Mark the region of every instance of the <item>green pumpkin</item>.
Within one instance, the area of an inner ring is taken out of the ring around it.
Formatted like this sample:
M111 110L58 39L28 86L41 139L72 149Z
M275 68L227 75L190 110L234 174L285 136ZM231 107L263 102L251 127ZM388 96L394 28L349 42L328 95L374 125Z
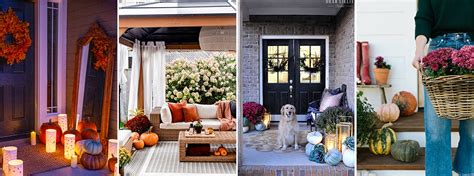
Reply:
M324 157L324 161L328 164L334 166L338 165L341 162L342 158L342 154L336 149L331 149Z
M324 145L322 144L318 144L314 146L313 149L310 154L309 159L311 161L313 161L317 163L324 163L324 158L325 154L326 154Z
M420 147L419 143L417 141L411 140L402 140L393 144L391 148L391 154L394 159L404 162L413 162L417 160L419 155Z
M370 134L369 143L369 148L372 153L376 155L387 155L390 153L391 145L398 140L395 132L393 129L383 126L381 129L378 129L374 131Z

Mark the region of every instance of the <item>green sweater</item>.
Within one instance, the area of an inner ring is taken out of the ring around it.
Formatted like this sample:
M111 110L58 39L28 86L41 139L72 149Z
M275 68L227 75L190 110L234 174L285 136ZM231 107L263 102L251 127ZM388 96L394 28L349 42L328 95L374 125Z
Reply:
M418 0L418 10L415 19L416 26L415 33L415 38L419 35L423 35L429 38L433 38L439 35L450 33L469 33L472 39L474 36L474 0Z

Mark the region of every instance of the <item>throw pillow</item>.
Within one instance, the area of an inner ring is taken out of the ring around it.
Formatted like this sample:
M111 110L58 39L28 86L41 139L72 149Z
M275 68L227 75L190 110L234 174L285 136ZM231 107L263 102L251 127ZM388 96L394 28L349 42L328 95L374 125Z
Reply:
M164 124L168 124L167 125L172 123L172 115L170 109L168 105L168 103L166 103L162 106L161 111L161 115L160 113L161 120Z
M216 105L212 105L196 104L197 109L198 113L200 119L216 119L217 117L217 112L218 106Z
M191 122L199 120L199 118L196 106L194 105L188 105L183 108L183 110L184 118L185 122Z
M341 98L343 95L343 93L338 93L340 94L334 95L326 94L323 98L321 102L319 110L321 111L319 112L323 112L326 108L330 107L339 106L340 102L341 102Z
M179 122L183 122L184 120L183 108L186 107L186 102L183 102L179 103L168 103L168 105L171 111L172 117L172 123Z

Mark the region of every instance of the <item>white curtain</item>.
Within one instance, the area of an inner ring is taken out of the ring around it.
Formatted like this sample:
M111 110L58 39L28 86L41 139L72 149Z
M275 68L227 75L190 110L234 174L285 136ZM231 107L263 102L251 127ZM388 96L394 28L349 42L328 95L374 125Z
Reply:
M144 92L144 111L146 115L149 115L153 108L157 106L161 106L165 101L165 66L166 62L165 55L165 46L164 42L142 42L142 57Z
M130 118L130 111L136 109L138 105L137 106L138 98L138 90L140 66L141 54L140 41L136 40L133 46L132 55L132 66L130 76L129 97L128 108L127 115L128 113L128 118Z
M129 86L126 74L125 72L128 67L129 63L128 56L128 47L124 45L120 44L119 43L119 47L118 68L119 81L120 91L120 121L124 122L129 119L128 118L128 105L129 93L128 95L129 90Z

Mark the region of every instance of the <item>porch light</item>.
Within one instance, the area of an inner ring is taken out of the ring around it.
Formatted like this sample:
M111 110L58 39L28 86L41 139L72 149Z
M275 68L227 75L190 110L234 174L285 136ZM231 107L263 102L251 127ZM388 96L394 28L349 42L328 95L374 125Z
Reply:
M71 159L74 154L75 140L75 135L73 134L68 134L64 135L64 137L65 142L64 143L64 157L69 160L70 159Z
M10 160L8 163L8 176L23 176L23 162L24 161L15 159L16 160Z
M67 114L59 114L58 117L58 123L62 130L62 134L63 133L67 130Z
M8 172L9 171L8 166L9 161L18 159L17 158L17 147L13 146L7 146L9 147L4 147L2 148L3 162L3 167L2 165L3 170L5 173L5 175L9 175Z
M267 112L265 112L263 116L263 117L262 121L265 127L265 129L269 129L270 128L270 124L272 117L271 119L271 114Z
M348 137L349 137L353 135L353 124L350 122L338 122L340 123L336 124L336 128L337 144L338 150L342 152L342 148L344 140Z
M112 158L112 154L113 156L118 158L118 154L117 150L118 146L118 140L116 139L109 139L108 142L108 156L107 160L108 159Z
M326 151L330 151L329 150L337 148L337 139L335 134L327 134L324 138L324 143Z
M48 153L52 153L56 151L56 130L54 129L47 129L46 132L46 152Z

